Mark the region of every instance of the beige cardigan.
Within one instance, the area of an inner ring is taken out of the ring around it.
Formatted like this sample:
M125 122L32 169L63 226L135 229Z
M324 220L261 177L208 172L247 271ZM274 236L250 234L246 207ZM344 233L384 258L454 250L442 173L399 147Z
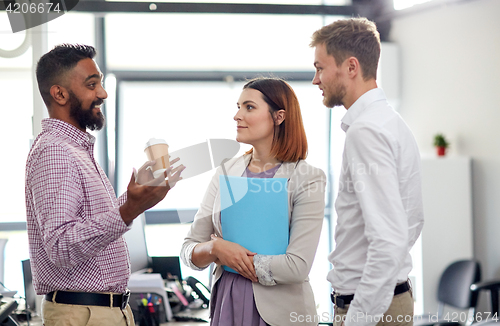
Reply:
M289 178L288 188L290 232L290 238L286 254L274 256L270 265L273 278L277 284L273 286L265 286L259 283L253 283L254 296L257 308L264 321L271 325L297 325L297 317L304 316L302 320L315 320L316 310L313 294L308 277L314 258L319 240L324 217L326 176L323 171L310 165L304 161L283 163L275 174L275 178ZM181 258L186 265L197 270L201 270L191 262L192 251L198 243L209 241L211 233L221 237L219 185L219 176L224 173L220 166L213 177L191 227L184 241L181 251ZM251 154L229 160L224 165L227 175L236 176L241 176L249 163ZM213 284L222 276L222 267L218 265L214 271L215 278ZM300 325L316 325L317 323L300 322Z

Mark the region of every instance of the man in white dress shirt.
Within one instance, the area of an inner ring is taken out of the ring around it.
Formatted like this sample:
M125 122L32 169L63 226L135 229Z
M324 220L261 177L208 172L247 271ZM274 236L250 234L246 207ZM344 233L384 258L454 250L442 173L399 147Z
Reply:
M412 265L410 250L420 234L423 226L423 215L419 150L411 131L396 111L388 104L383 90L377 87L376 76L380 50L380 39L375 24L364 18L353 18L337 21L313 33L311 47L315 47L315 63L316 73L313 81L323 92L325 107L344 106L347 110L341 125L346 134L338 197L335 204L338 217L335 235L336 248L328 257L334 268L326 276L333 286L332 300L335 305L335 324L349 326L413 325L413 302L411 289L407 281Z

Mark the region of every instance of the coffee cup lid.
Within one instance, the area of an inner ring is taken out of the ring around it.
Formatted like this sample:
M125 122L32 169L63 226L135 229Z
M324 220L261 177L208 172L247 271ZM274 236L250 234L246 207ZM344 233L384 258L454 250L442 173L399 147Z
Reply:
M158 144L164 144L168 145L166 141L163 139L161 139L151 138L145 145L144 149L148 148L150 146Z

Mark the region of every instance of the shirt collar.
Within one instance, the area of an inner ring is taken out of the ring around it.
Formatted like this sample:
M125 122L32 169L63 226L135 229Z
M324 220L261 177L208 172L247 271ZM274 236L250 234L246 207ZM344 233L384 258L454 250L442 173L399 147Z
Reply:
M344 116L341 121L341 127L346 133L348 129L355 121L365 110L370 104L376 101L382 100L386 98L384 91L380 88L375 88L368 91L359 97L352 106L348 109L346 114Z
M95 137L88 132L84 132L80 130L74 126L68 123L58 119L51 118L47 118L42 120L42 131L47 132L52 131L60 135L66 136L75 142L79 145L87 149L91 147L95 142Z

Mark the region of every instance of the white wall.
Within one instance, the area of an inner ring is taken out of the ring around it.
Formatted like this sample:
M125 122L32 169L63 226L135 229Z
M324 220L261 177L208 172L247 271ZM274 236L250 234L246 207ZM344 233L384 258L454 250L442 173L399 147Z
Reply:
M422 152L427 153L432 152L432 137L437 132L443 132L452 142L451 154L458 154L472 157L473 218L474 236L474 256L482 263L483 279L500 278L500 256L498 252L500 245L500 79L500 0L476 0L461 2L398 18L393 23L391 38L400 45L401 55L402 87L400 113L413 131Z

